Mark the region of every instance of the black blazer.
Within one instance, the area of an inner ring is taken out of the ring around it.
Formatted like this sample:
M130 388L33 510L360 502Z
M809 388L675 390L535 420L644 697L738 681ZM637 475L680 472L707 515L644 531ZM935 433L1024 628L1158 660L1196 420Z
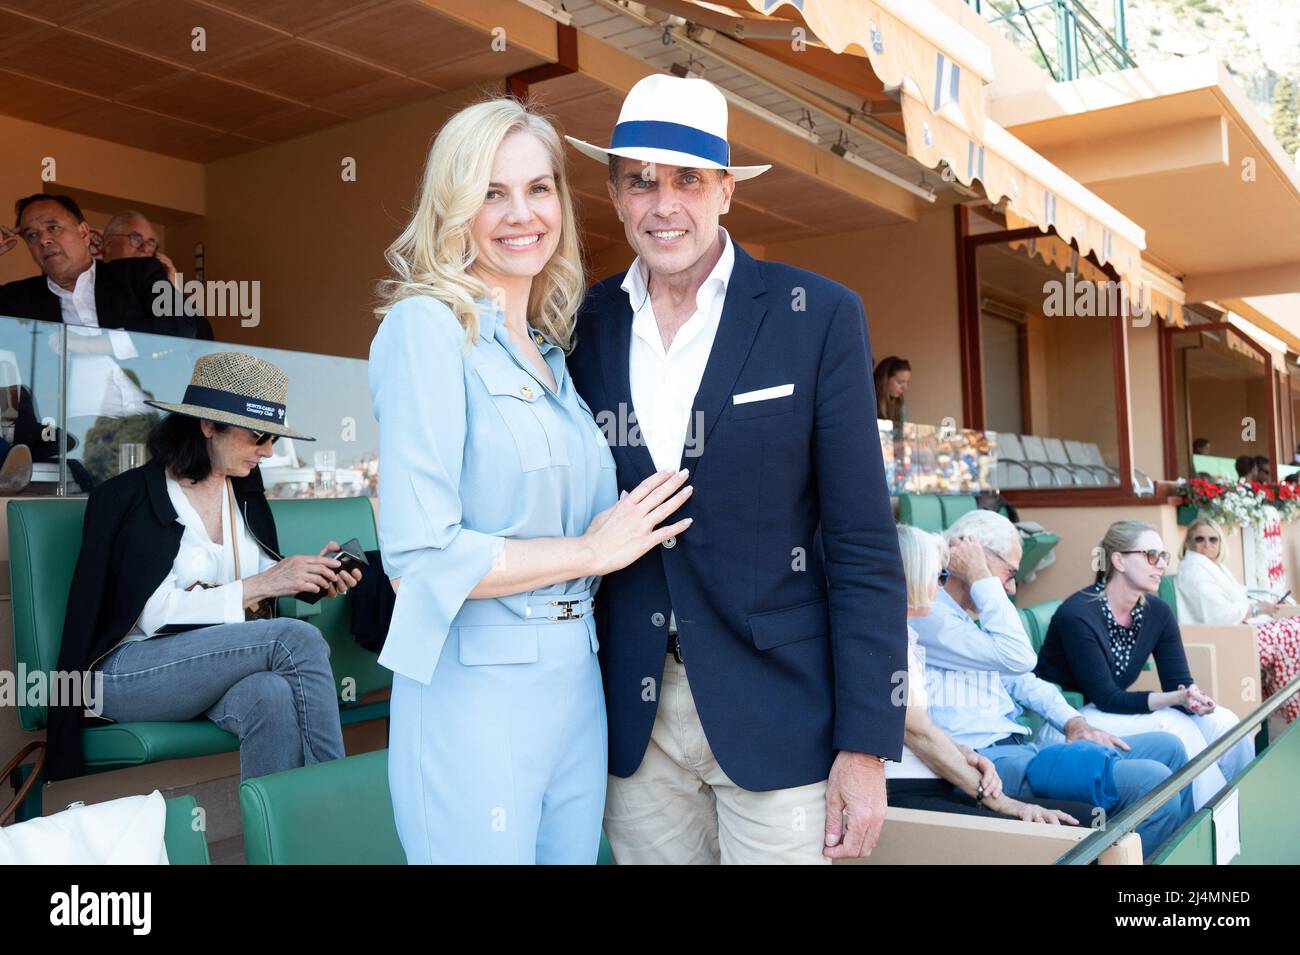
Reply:
M155 258L129 258L96 263L95 296L97 318L102 328L212 340L212 328L207 319L184 308L183 298L168 281L165 267ZM0 315L53 322L62 322L59 298L49 289L46 275L40 275L0 285ZM155 286L159 281L166 283L173 300L169 309L174 317L159 317L154 315Z
M145 604L171 569L184 531L169 497L163 465L156 459L104 482L90 493L85 512L82 543L71 586L57 669L66 673L82 673L126 635L139 618ZM47 776L51 781L85 774L80 737L83 713L80 706L49 706L47 733ZM273 518L264 494L260 470L255 469L248 477L231 479L237 504L255 538L275 557L280 549Z

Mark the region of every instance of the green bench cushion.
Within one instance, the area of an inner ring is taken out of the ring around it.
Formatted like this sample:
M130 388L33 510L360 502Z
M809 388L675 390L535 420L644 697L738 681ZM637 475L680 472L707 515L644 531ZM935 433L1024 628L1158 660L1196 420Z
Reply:
M84 729L82 735L84 756L88 769L101 770L138 765L172 759L216 754L238 750L238 738L204 718L185 722L143 722L96 725Z

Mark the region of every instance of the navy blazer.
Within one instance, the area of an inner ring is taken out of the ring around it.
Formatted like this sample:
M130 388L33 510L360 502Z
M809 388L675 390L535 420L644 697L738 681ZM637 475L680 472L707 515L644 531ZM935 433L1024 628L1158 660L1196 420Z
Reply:
M602 580L596 610L609 721L610 773L627 778L642 762L652 730L666 654L666 618L675 611L682 652L702 726L720 766L734 783L752 792L788 788L825 780L838 749L900 758L906 707L895 702L895 684L906 671L906 587L879 446L865 313L858 296L837 283L798 268L755 260L738 246L717 334L695 401L688 447L698 441L699 456L682 458L695 493L670 520L695 519L670 549L665 545ZM620 489L631 489L656 469L636 428L625 427L632 412L629 372L632 309L619 274L592 287L580 314L570 372L612 445ZM794 394L734 405L732 395L790 384Z
M213 341L213 332L209 321L186 304L183 296L168 283L166 270L157 258L131 257L110 262L98 261L95 267L95 297L97 320L102 328ZM61 301L48 287L47 277L43 274L0 285L0 315L62 323ZM158 317L154 313L155 288L164 282L172 299L170 316Z

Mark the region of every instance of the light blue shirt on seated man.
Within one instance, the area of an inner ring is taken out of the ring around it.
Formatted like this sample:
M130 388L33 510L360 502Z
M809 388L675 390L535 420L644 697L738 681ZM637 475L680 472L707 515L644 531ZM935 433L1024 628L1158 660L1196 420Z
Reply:
M978 612L978 623L941 587L929 614L909 621L918 634L918 644L925 649L927 690L930 695L930 718L957 742L978 750L1010 735L1029 735L1030 729L1015 720L1026 708L1038 714L1059 730L1079 713L1065 701L1058 687L1032 674L1037 659L1018 613L998 579L989 576L972 584L971 595Z

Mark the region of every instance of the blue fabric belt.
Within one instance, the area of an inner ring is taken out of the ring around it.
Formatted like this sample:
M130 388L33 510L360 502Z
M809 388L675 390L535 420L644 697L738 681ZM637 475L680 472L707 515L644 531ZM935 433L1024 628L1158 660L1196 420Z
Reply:
M498 599L474 599L465 601L450 626L513 625L545 624L579 620L590 616L594 608L594 600L589 589L568 594L527 594L522 602L510 597Z

